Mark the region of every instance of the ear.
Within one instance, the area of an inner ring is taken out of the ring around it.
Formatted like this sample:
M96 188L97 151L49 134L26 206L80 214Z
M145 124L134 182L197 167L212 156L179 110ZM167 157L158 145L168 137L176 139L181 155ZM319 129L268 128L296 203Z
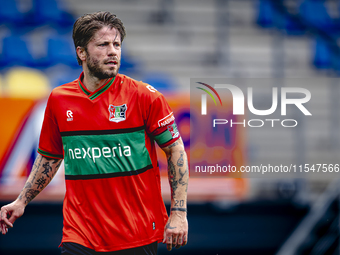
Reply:
M82 47L78 46L76 50L78 56L81 61L85 61L86 59L86 52L84 47Z

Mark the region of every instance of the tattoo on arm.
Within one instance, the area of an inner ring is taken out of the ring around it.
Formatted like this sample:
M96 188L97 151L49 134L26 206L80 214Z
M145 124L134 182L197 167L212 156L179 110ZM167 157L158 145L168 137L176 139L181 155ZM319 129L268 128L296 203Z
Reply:
M169 149L173 147L178 145L179 144L176 140L176 142L168 146Z
M43 159L44 158L40 155L39 154L35 161L33 166L32 171L37 171L35 170L39 169L40 166Z
M60 160L58 164L56 166L56 170L58 170L62 162L62 160ZM58 161L56 158L53 163L54 164L58 162Z
M187 157L181 140L175 142L167 147L166 146L166 150L164 150L168 157L168 172L169 180L171 191L171 210L173 209L179 211L186 211L186 201L188 184L189 174L189 170L188 166ZM169 150L169 148L179 145L177 147Z
M25 204L27 204L37 196L52 179L56 173L60 166L63 160L57 159L52 159L48 158L38 155L35 161L30 175L23 189L18 198L21 200L24 198L25 200Z
M183 157L184 153L182 151L180 154L180 157L177 161L177 166L182 167L184 163Z
M46 183L46 179L43 177L42 177L38 179L35 184L37 184L37 189L39 189L43 188Z
M171 211L178 211L187 212L187 209L185 208L171 208Z
M180 184L184 186L185 185L188 183L186 180L183 180L185 175L187 174L187 169L182 171L180 167L179 172L180 176L179 183Z
M35 179L36 176L39 168L40 168L43 158L41 155L38 155L38 157L36 159L32 169L31 173L34 173L33 179ZM32 182L31 184L33 184Z
M32 186L33 185L29 182L27 182L24 188L30 189Z
M23 198L23 194L22 193L25 189L29 189L31 188L33 184L33 180L34 180L37 174L39 168L40 168L43 157L39 154L35 160L35 161L32 167L31 173L30 175L34 174L33 175L32 178L29 178L26 183L18 198L21 200ZM26 194L25 195L26 197Z
M27 182L24 187L23 190L26 189L30 189L32 186L31 182ZM22 198L22 194L20 194L19 197L20 201Z
M175 202L174 206L184 207L182 206L184 206L184 200L175 200Z
M175 166L172 161L171 156L168 159L168 172L169 180L171 188L171 195L173 199L175 192L178 186L178 182L176 178L176 171Z
M49 175L48 174L51 170L52 172L52 168L49 163L50 162L45 162L47 163L43 164L44 171L43 169L42 173L44 174L48 177L50 177ZM51 179L52 177L51 175L51 177Z
M25 199L26 197L25 204L27 204L37 196L40 192L39 190L33 189L27 189L25 193Z

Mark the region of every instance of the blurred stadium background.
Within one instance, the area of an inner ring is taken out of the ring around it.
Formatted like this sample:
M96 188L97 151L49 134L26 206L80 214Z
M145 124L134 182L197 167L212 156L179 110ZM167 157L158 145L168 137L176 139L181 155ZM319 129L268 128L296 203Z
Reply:
M340 73L340 2L336 0L215 0L211 1L195 0L96 0L0 0L0 206L16 198L28 176L34 160L47 96L54 87L78 78L81 69L77 64L71 36L74 19L84 14L102 10L113 12L123 21L127 31L127 36L123 44L122 62L120 72L152 85L164 94L173 108L186 148L190 150L190 118L189 90L190 78L202 77L255 78L271 78L281 82L291 78L303 78L320 79L320 88L315 96L314 107L321 117L317 121L324 123L316 132L310 132L310 126L306 123L284 135L273 129L248 129L244 131L244 138L238 141L244 164L255 165L268 158L283 162L288 156L293 164L303 164L314 158L323 163L339 163L339 89L338 77ZM191 173L192 177L189 186L189 245L171 253L176 254L333 254L339 254L339 181L333 178L315 178L265 179L257 179L203 178ZM60 254L58 246L61 239L62 221L62 203L64 192L63 169L60 169L52 182L27 208L25 214L6 235L0 237L0 254ZM167 183L166 164L164 156L160 155L163 194L169 210L169 187ZM260 95L258 104L271 102L267 95ZM167 254L164 245L160 245L159 254Z

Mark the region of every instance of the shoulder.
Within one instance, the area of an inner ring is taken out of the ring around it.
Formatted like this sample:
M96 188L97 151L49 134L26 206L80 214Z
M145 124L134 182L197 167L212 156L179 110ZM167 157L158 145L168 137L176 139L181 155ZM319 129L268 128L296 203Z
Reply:
M53 89L48 99L48 103L53 105L62 103L67 97L77 95L79 94L78 83L78 79L74 80L74 81L64 84Z
M73 81L62 85L57 87L53 89L51 93L50 98L53 97L58 97L75 93L76 92L78 92L78 79L77 79Z
M125 75L119 74L124 84L129 87L129 90L136 90L138 93L139 97L148 100L153 101L159 97L160 97L164 96L155 88L151 85L143 82L144 81L138 81L132 78Z

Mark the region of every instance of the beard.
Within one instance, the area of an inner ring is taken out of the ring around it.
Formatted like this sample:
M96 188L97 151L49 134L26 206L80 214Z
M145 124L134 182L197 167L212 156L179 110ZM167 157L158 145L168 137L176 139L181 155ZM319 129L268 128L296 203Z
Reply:
M88 54L88 59L87 66L89 71L91 75L101 80L104 79L108 79L116 76L119 70L120 66L120 61L117 59L113 59L117 61L117 68L111 67L110 70L106 71L103 70L103 68L101 68L98 60L92 59Z

